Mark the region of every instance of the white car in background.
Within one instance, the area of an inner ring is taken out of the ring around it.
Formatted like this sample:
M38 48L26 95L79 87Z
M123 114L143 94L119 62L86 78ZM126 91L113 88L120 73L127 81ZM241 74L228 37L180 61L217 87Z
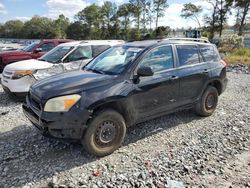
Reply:
M4 90L11 98L23 100L29 90L30 86L38 80L44 79L44 78L61 73L78 70L88 63L91 59L112 46L125 43L121 40L90 40L88 41L80 41L64 43L58 46L47 53L38 59L25 60L10 64L5 67L2 76L1 83Z

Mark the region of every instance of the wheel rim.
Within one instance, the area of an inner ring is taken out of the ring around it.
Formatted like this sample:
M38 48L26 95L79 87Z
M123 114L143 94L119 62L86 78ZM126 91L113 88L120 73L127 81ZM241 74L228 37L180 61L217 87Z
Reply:
M104 121L99 125L97 131L96 129L95 140L96 144L100 146L107 146L112 145L112 144L115 140L117 136L117 127L115 123L111 121Z
M205 102L206 108L206 109L210 109L208 110L213 109L214 105L215 107L215 100L216 102L215 97L214 95L210 93L206 98L206 104Z

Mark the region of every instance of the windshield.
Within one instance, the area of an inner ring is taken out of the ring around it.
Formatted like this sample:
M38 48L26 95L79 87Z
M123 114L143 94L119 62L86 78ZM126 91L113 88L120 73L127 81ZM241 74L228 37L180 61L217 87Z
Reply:
M92 61L85 67L85 70L99 73L115 75L119 74L125 69L129 62L133 61L137 55L143 48L134 47L126 46L116 46L118 47L113 47L107 50Z
M57 47L53 49L44 55L40 58L39 59L39 60L46 61L52 63L56 63L60 62L63 57L75 47L71 46L57 46Z
M36 43L33 43L23 48L22 50L26 52L31 52L35 46L39 44L39 42L34 42Z

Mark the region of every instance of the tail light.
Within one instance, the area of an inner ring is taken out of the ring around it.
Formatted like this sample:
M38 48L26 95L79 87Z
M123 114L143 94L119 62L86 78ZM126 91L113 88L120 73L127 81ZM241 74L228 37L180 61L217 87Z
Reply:
M226 67L227 65L227 63L223 60L221 58L220 63Z

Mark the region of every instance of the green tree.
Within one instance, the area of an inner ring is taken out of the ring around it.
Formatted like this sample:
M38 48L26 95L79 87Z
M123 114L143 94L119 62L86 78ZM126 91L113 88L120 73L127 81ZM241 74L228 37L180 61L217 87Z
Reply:
M207 28L209 32L209 39L213 39L214 37L215 32L219 27L219 16L218 11L219 1L217 0L208 0L208 1L212 6L213 7L212 10L212 16L208 15L205 15L204 19L206 23L208 26Z
M149 25L150 33L152 29L152 24L155 18L154 11L153 2L150 0L149 0L147 4L146 3L147 11L147 18Z
M219 18L219 36L221 37L223 29L223 27L227 20L227 13L229 12L232 5L232 1L230 0L219 0L218 10Z
M4 38L4 28L2 24L0 22L0 38Z
M69 18L65 17L62 13L60 16L59 14L58 20L57 18L54 22L56 31L55 30L56 34L56 37L59 38L65 38L67 37L66 32L67 29L70 23Z
M129 2L131 5L131 11L133 14L134 15L137 29L137 32L141 31L140 30L140 25L142 10L142 4L141 0L130 0Z
M197 6L191 3L186 3L188 4L184 4L184 6L181 12L181 17L186 18L184 19L189 19L189 18L197 22L199 26L200 29L201 25L198 17L199 15L202 11L202 10L201 6Z
M112 35L112 33L110 33L110 29L111 29L113 22L112 24L113 20L117 25L117 20L115 19L117 8L116 4L113 3L109 1L105 1L102 7L101 8L101 14L102 30L102 38L104 38L106 39L111 37Z
M100 29L101 11L101 7L98 6L94 4L88 6L81 11L76 15L77 20L83 23L84 24L86 24L86 26L89 31L90 32L86 32L90 35L86 38L91 39L98 39L100 36Z
M22 36L22 29L24 25L24 23L22 21L18 20L9 20L11 21L7 21L2 27L2 33L3 37L10 38L22 38L23 34Z
M164 16L164 11L166 7L167 9L168 5L167 0L153 0L153 3L154 11L156 15L156 29L158 28L158 24L159 18Z
M235 1L235 6L238 10L238 14L237 18L238 16L239 25L238 34L241 35L242 35L244 26L246 23L247 14L248 14L250 7L250 1L248 0L235 0L234 3Z
M85 39L87 39L84 37L89 36L89 33L85 33L89 31L89 30L83 29L86 28L86 23L85 25L83 24L79 21L74 21L76 22L70 23L70 24L67 28L66 30L67 38L78 40Z
M56 29L55 29L53 20L49 19L50 18L35 16L30 20L26 22L25 23L23 28L22 31L24 34L25 38L38 39L51 38L55 38L56 36Z
M109 33L110 33L110 37L108 38L113 39L121 39L121 33L120 22L119 18L117 14L115 14L111 19L112 25L111 29Z
M142 8L142 17L141 21L143 28L143 34L145 35L147 31L147 24L149 23L148 14L150 10L149 7L150 3L151 5L151 0L141 0Z
M121 34L123 35L125 40L127 40L129 35L129 27L131 23L130 17L131 19L132 15L132 7L130 3L127 3L120 5L117 12L117 16L121 18L122 18L122 25L124 26L123 31L125 31Z
M216 30L219 30L219 36L221 37L224 26L226 24L227 20L227 14L230 13L230 9L232 6L233 0L207 0L213 7L213 9L212 16L210 16L206 15L205 20L206 22L209 26L210 34L209 38L212 39Z
M163 27L165 26L161 26L159 27L155 30L155 33L157 34L155 34L157 38L163 38L168 36L171 32L171 28L169 26Z

